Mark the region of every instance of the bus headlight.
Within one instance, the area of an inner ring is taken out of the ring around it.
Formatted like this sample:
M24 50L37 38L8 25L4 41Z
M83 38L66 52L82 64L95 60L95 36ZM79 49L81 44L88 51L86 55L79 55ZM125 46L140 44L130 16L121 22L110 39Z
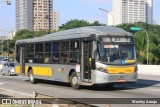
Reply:
M97 67L97 71L98 69L99 71L107 73L108 71L105 69L107 68Z

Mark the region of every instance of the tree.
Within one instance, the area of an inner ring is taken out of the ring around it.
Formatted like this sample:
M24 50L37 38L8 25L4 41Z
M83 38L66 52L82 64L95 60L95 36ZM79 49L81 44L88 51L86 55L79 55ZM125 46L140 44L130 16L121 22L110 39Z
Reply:
M24 30L21 30L17 32L16 33L15 38L14 36L13 40L7 40L3 41L3 48L4 52L10 51L8 52L11 54L13 54L14 53L15 43L17 40L23 39L27 39L35 37L38 37L48 34L48 31L44 30L36 31L31 31L23 29Z
M33 33L34 35L32 36L37 37L38 37L48 34L48 31L46 30L42 30L38 31L34 31Z
M94 22L89 24L89 26L105 26L105 24L98 23L100 22L98 21L94 21Z
M23 30L18 31L15 36L14 39L15 40L24 39L31 38L35 37L33 36L33 32L28 30L23 29Z
M79 20L75 19L76 20L71 20L61 26L60 25L60 30L64 30L76 28L82 27L89 26L89 22L83 20Z

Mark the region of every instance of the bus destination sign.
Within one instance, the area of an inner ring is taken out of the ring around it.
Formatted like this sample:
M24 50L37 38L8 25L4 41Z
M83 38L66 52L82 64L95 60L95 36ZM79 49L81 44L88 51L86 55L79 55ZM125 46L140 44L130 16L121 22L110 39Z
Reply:
M104 42L132 42L132 38L128 37L105 37L101 40Z

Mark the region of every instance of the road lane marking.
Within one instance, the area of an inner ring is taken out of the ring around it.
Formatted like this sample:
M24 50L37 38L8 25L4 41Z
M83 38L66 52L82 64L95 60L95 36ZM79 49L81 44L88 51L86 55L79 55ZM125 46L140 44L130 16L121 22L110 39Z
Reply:
M3 85L5 83L0 83L0 85Z
M34 95L25 93L12 90L1 88L0 89L1 90L7 91L11 92L24 95L28 96L32 96L33 98L33 96Z
M150 89L153 91L160 91L159 89Z

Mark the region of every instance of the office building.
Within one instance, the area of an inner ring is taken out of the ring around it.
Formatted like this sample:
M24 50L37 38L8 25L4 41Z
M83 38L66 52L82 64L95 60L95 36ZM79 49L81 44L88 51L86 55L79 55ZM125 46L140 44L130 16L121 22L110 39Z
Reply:
M16 0L16 31L18 31L22 29L32 30L36 30L36 31L44 29L51 29L49 30L53 29L53 0Z
M60 12L56 11L54 11L53 14L53 30L55 31L59 30L60 20L59 22L60 16Z
M123 23L129 23L140 22L138 21L144 22L150 24L154 23L153 22L153 0L113 0L112 12L114 17L114 25L122 24ZM108 21L108 22L110 21L112 17L109 16ZM113 23L111 22L107 24L113 25Z

